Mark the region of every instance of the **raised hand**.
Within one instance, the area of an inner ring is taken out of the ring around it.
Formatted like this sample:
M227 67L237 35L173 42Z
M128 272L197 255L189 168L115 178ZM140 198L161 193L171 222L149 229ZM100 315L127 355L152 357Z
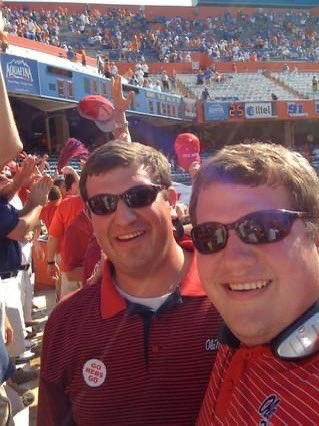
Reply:
M26 156L22 163L20 168L17 168L16 173L13 179L17 186L22 186L22 185L27 183L35 172L36 170L36 162L33 156Z
M111 93L115 110L114 114L119 114L124 112L129 108L132 103L134 96L134 92L130 91L127 96L128 97L124 97L122 87L122 77L119 75L116 76L111 78Z
M47 201L47 197L53 183L52 179L48 176L43 176L31 186L31 189L29 197L30 202L34 204L35 205L45 205Z

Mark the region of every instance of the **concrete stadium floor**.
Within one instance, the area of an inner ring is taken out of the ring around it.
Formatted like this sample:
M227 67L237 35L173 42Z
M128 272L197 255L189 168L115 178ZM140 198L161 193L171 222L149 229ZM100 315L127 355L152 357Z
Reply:
M35 345L31 350L37 354L35 358L30 361L31 369L37 371L39 374L40 368L40 358L42 346L43 331L49 314L55 305L55 289L36 291L32 302L40 309L33 313L33 319L38 321L38 325L35 326L36 336L30 340ZM23 388L32 392L35 398L33 403L29 407L29 426L36 426L36 422L38 398L38 378L34 380L23 384Z

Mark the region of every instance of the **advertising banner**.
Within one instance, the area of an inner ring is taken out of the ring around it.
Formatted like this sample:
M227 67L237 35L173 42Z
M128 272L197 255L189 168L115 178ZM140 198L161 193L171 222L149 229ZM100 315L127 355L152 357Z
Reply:
M308 115L307 111L306 113L305 111L305 107L303 103L301 102L287 102L287 111L289 116L296 117L300 116L303 117Z
M181 117L185 120L190 121L188 120L192 121L196 120L197 114L196 109L196 105L197 101L193 99L182 97L180 101L181 109Z
M228 103L218 102L205 102L204 105L204 112L205 120L208 121L212 121L227 120L229 111L228 110Z
M275 115L273 113L272 102L246 102L245 105L245 115L246 119L264 119L271 118Z
M38 66L37 61L6 54L2 54L1 57L1 63L2 69L6 84L8 92L15 93L22 93L35 95L39 95L40 91L39 84L38 70Z

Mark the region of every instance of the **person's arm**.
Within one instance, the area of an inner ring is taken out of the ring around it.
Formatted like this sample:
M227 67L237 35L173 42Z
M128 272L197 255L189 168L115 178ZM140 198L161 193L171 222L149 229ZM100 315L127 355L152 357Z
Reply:
M56 261L56 256L58 252L59 244L60 239L49 234L47 245L47 259L48 273L51 278L55 280L59 279L61 275L60 269Z
M20 138L15 122L10 104L8 95L1 68L0 66L0 127L1 131L0 138L0 169L2 169L5 164L16 157L19 151L23 150L23 145ZM2 21L1 17L0 21Z
M7 346L13 342L14 334L14 332L10 322L6 314L5 315L5 326L4 324L5 336L4 334L5 342L6 346Z
M134 96L134 92L132 91L128 93L127 98L124 97L122 87L122 78L119 74L111 79L111 92L114 106L115 110L113 114L113 117L115 121L115 127L112 132L115 139L119 139L125 142L131 142L131 137L129 132L128 123L126 119L125 111L129 108L133 100Z
M35 169L35 160L31 157L27 157L22 163L21 168L18 167L16 173L12 179L8 179L6 185L1 188L1 196L7 200L10 201L16 193L21 187L25 182L29 180Z
M68 280L73 281L78 281L82 282L83 276L84 267L80 266L82 267L77 267L70 271L66 271L65 273L68 279Z
M191 175L192 181L193 182L200 168L200 163L198 161L194 161L191 165L188 170L188 173Z
M43 177L31 187L30 195L28 200L24 208L18 212L19 220L17 224L14 229L5 236L10 239L20 241L24 241L26 234L31 231L38 222L41 211L43 206L46 202L48 193L52 185L52 181L48 176Z

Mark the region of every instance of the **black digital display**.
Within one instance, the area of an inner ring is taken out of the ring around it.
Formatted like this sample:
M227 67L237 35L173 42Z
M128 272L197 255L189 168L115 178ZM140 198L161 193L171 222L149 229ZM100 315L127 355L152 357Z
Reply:
M69 70L64 69L49 65L47 67L47 71L48 73L56 75L61 76L68 78L72 78L73 76L73 72Z

